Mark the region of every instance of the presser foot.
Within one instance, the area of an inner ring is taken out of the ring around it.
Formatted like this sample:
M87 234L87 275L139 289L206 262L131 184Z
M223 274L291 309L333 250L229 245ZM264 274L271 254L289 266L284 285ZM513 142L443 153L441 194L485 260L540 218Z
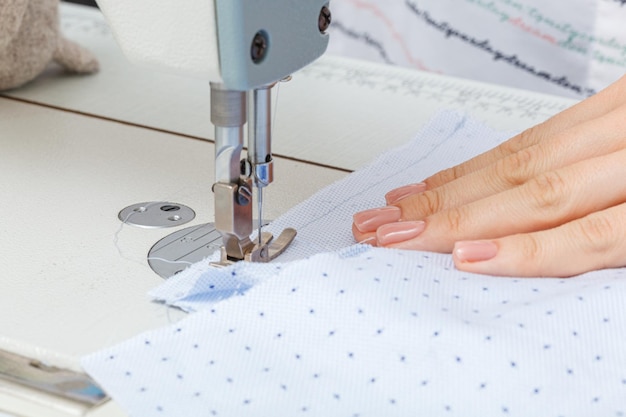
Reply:
M219 262L211 262L211 266L224 267L234 264L236 262L243 260L250 262L269 262L276 258L284 252L294 239L297 233L296 229L290 228L286 228L281 233L278 238L274 239L273 235L268 232L263 232L261 236L261 242L249 247L249 250L245 251L243 259L235 259L229 256L225 247L221 246L221 256Z

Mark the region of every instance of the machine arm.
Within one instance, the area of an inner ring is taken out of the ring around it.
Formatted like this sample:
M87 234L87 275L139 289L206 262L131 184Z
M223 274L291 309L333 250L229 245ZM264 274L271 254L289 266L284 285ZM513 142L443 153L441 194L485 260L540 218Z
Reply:
M271 89L274 84L307 65L323 54L328 44L327 30L331 20L328 0L188 0L183 3L164 0L97 0L118 41L129 58L137 63L206 79L210 83L211 99L211 120L215 128L215 225L223 238L221 265L240 260L266 261L278 255L296 234L288 228L273 244L271 236L262 237L260 229L258 243L252 243L253 221L252 214L253 188L257 188L259 209L262 205L262 190L273 181L273 164L271 150ZM242 160L246 123L248 127L247 158Z

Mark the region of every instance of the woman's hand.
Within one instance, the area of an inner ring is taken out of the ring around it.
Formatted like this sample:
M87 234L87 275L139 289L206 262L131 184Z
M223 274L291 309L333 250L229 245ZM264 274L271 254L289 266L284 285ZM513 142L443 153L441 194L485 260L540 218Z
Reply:
M459 270L498 275L534 276L569 276L591 270L626 265L626 76L608 88L542 123L516 136L499 146L460 165L440 172L420 183L408 185L391 191L386 195L387 206L354 214L353 233L357 241L368 241L379 246L445 252L452 252L455 264Z

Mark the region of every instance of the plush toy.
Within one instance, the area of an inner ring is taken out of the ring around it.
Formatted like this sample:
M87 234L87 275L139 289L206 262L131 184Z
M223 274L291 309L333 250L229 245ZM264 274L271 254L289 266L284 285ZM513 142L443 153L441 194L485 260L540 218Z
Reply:
M62 36L59 26L58 7L58 0L0 0L0 90L4 90L18 87L34 79L47 67L50 62L55 61L70 72L81 74L92 73L98 71L98 61L89 51Z

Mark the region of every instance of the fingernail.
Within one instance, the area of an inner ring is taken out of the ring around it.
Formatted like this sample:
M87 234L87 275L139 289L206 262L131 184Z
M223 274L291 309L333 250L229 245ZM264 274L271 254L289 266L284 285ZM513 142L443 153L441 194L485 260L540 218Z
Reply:
M377 229L376 235L379 246L382 246L405 241L416 237L424 231L425 227L425 221L406 221L404 222L389 223L381 226Z
M418 194L424 192L427 188L426 184L422 182L422 183L411 184L393 190L387 193L385 197L387 204L393 204L411 195Z
M494 241L460 241L455 243L453 251L453 254L456 259L462 262L476 262L489 260L496 256L498 248Z
M381 225L398 221L400 218L401 212L399 207L391 206L384 207L367 210L354 214L353 218L355 227L361 232L365 233L374 231Z

